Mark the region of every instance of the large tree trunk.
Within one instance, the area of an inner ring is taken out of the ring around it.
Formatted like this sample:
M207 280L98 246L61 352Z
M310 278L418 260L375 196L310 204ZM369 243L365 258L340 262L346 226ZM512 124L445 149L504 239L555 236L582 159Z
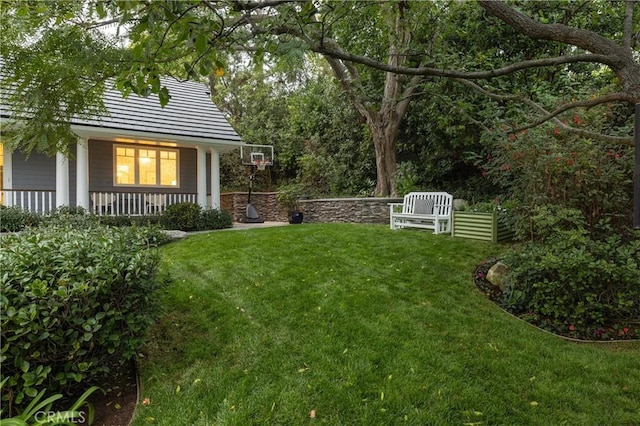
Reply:
M391 122L384 117L382 113L374 113L368 118L368 122L371 132L375 150L377 177L375 194L381 196L396 195L395 183L396 155L395 139L400 123L400 117L394 120L391 116Z

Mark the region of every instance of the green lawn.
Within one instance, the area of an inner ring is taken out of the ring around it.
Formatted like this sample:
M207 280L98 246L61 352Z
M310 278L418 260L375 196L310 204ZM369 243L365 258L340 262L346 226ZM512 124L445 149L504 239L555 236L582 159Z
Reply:
M640 425L640 344L634 341L624 345L576 344L539 331L502 312L476 290L470 277L475 266L489 255L498 253L503 247L411 230L390 231L386 226L341 224L305 224L296 226L200 234L162 248L164 270L175 280L165 296L166 316L154 326L141 363L142 397L151 399L148 406L139 406L134 425L299 425L303 424L354 425Z

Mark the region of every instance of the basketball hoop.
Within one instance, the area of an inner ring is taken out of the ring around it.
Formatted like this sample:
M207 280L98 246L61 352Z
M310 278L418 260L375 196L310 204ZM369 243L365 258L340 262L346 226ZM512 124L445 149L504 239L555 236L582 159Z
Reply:
M257 169L261 171L265 170L266 166L267 165L265 160L255 160L254 164L256 165Z

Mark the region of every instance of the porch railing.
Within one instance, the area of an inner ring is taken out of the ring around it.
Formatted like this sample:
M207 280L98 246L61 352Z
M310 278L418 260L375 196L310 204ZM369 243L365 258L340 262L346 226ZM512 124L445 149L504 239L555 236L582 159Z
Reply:
M116 215L114 216L127 215L132 216L139 215L160 214L170 205L182 202L188 202L197 203L197 193L173 193L169 194L151 193L104 192L90 192L90 211L97 215Z
M170 205L182 202L188 202L197 203L197 193L173 193L169 194L153 193L108 192L90 192L89 211L97 215L137 215L160 214ZM1 190L0 195L0 204L7 206L16 206L28 211L41 214L50 214L56 207L56 192L45 190Z
M38 190L9 190L5 189L0 192L0 204L6 206L14 206L22 208L24 210L41 214L47 214L54 210L56 206L56 191Z

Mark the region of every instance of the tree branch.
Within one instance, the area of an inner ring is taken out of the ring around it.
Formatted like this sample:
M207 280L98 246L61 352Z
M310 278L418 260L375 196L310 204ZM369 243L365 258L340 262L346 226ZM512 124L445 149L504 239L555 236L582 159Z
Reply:
M563 130L583 137L590 138L612 143L631 146L634 142L633 137L621 137L608 135L583 129L580 129L567 125L554 116L558 114L551 113L537 103L529 99L515 95L503 95L488 91L475 83L464 79L453 79L458 82L479 92L492 99L502 101L514 101L523 103L529 106L544 116L549 116L549 118L536 125L546 121L551 121ZM533 126L523 126L523 127L511 130L510 133L516 133ZM591 101L582 101L586 103ZM594 104L602 103L607 101L605 101Z
M492 70L465 72L432 67L416 67L418 68L390 65L364 56L352 54L347 52L329 47L327 38L318 43L311 44L311 49L316 52L339 59L356 63L384 71L400 74L413 75L434 76L450 78L475 79L485 79L507 75L523 69L536 68L566 64L584 62L608 64L612 63L611 56L600 54L579 54L523 61Z
M620 54L624 57L626 52L621 52L622 48L617 43L598 34L592 31L571 27L561 24L545 24L534 20L499 0L478 0L479 5L491 14L528 37L535 39L548 40L573 45L594 53L606 55L613 59L616 54Z
M633 31L633 7L636 0L626 0L625 16L623 26L623 47L627 49L631 49L632 45Z
M590 108L597 105L609 102L622 101L629 101L630 97L625 93L617 92L596 98L574 102L562 106L553 111L548 113L537 120L526 125L513 130L513 133L515 133L538 126L564 112L576 108Z

